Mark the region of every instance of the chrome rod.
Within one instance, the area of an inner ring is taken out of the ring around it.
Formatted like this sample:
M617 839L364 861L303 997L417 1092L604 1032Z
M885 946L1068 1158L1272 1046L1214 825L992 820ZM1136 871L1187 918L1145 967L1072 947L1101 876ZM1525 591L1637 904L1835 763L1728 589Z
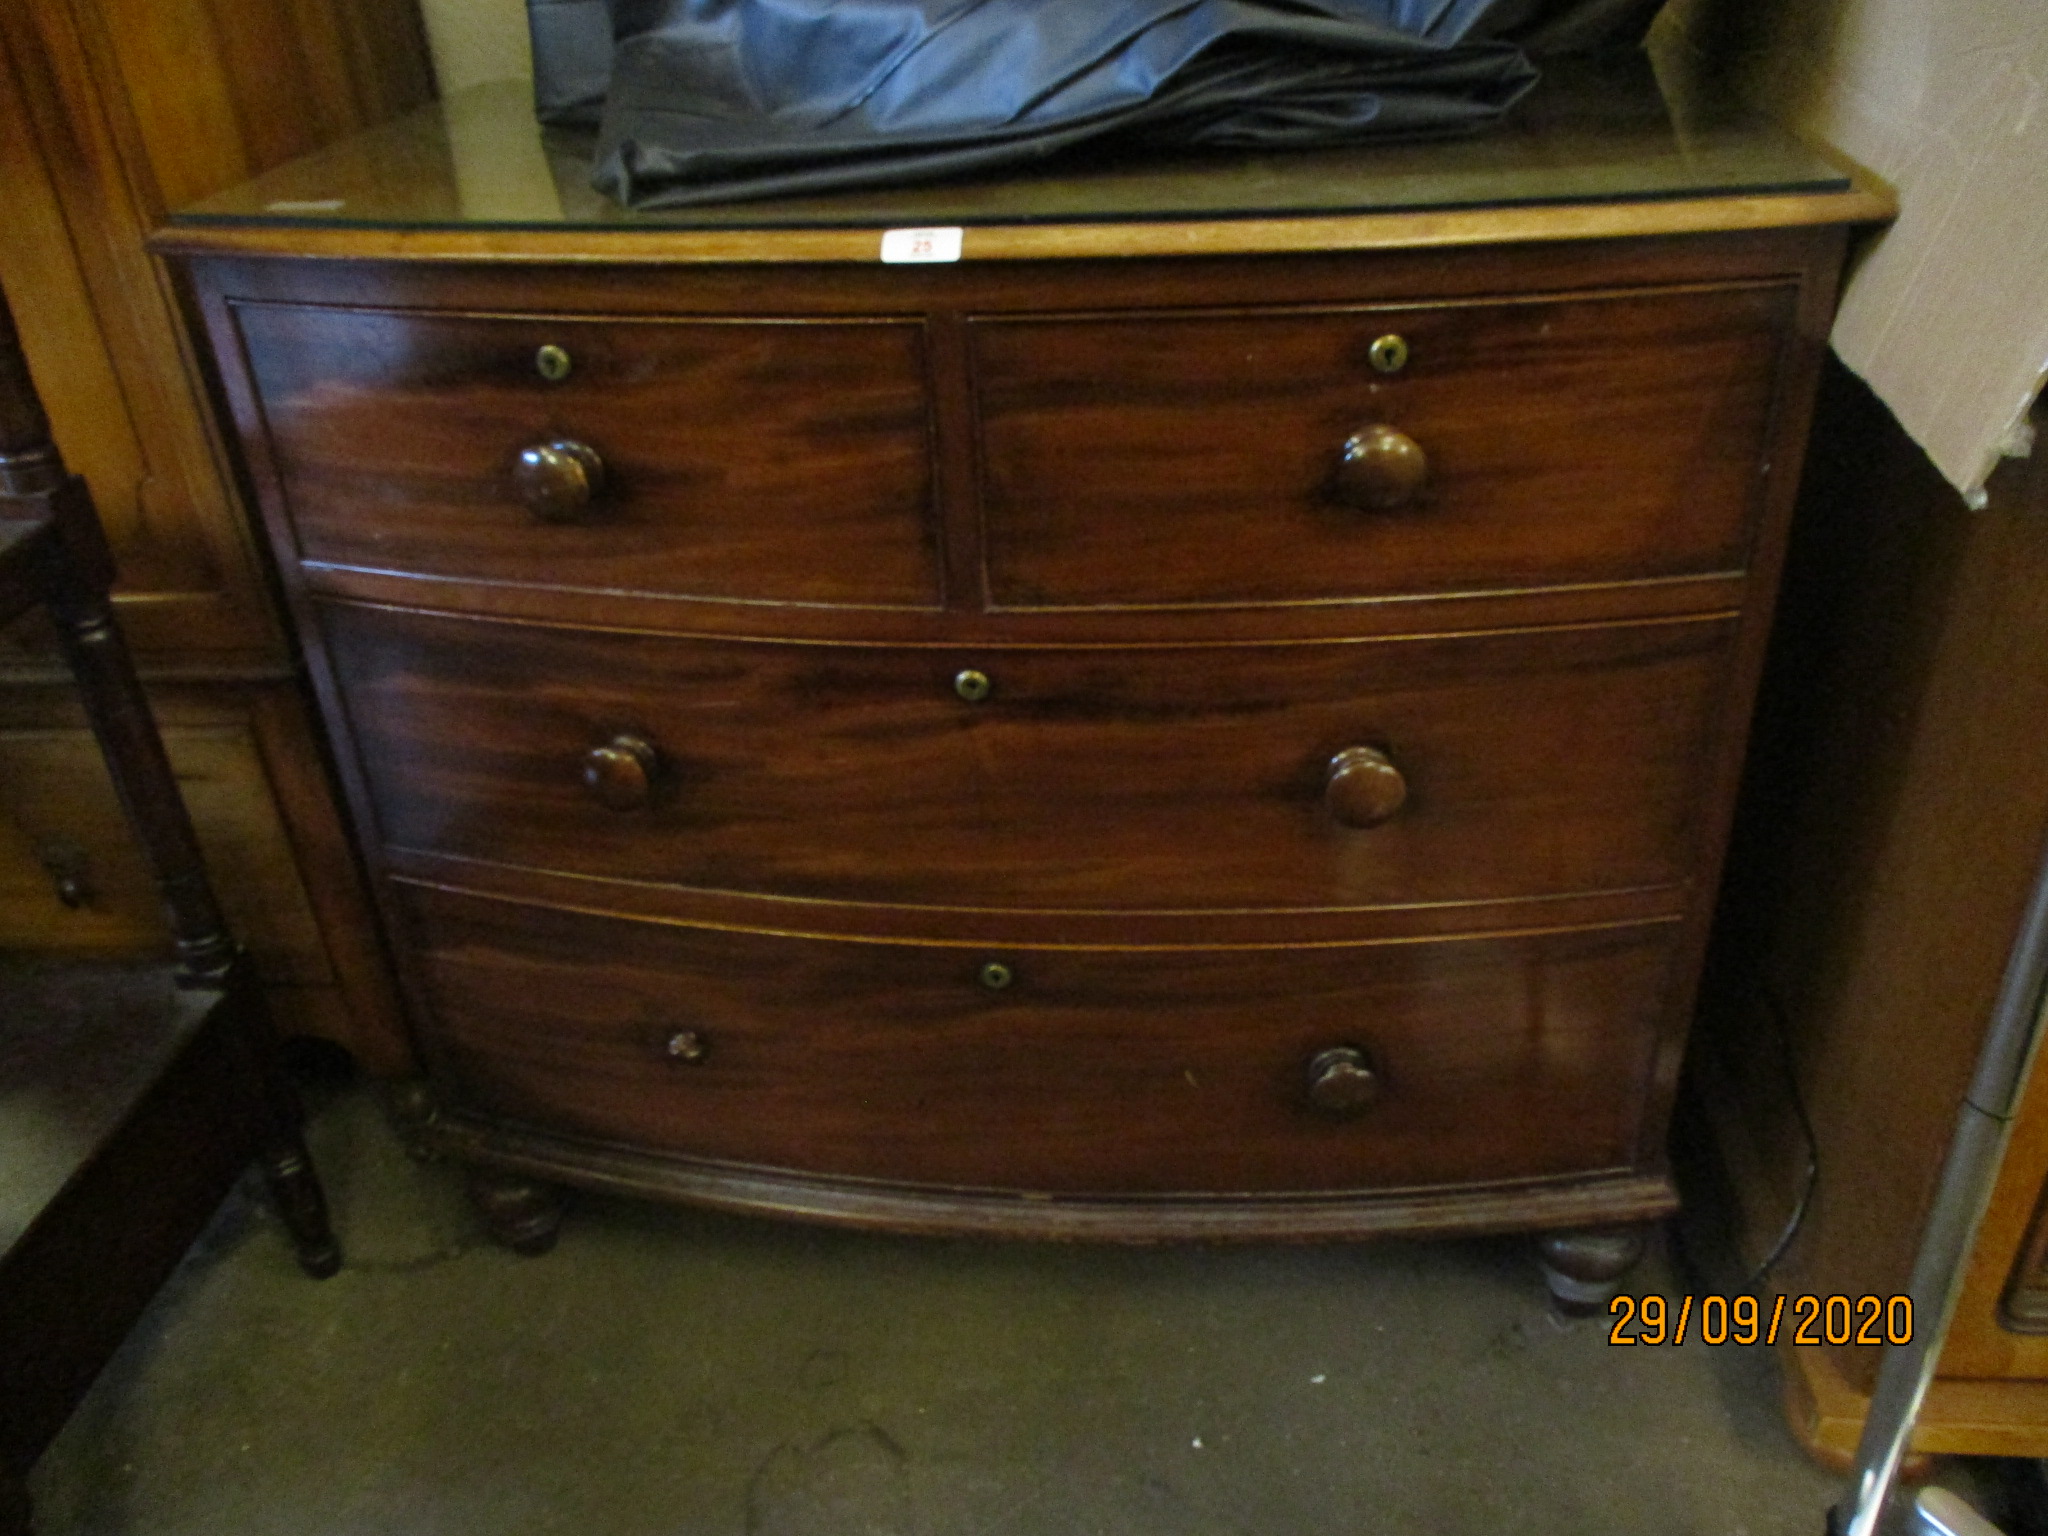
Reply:
M1887 1346L1859 1443L1854 1480L1848 1500L1836 1509L1836 1527L1847 1536L1881 1536L1926 1529L1915 1511L1892 1508L1897 1473L1932 1378L1960 1293L1963 1268L1994 1185L2015 1106L2039 1042L2044 983L2048 978L2048 855L2044 855L2018 936L2014 941L1971 1084L1962 1105L1910 1280L1914 1325L1910 1343Z
M1914 1536L2004 1536L2000 1530L1957 1495L1938 1486L1921 1490L1913 1509L1919 1523L1914 1528Z

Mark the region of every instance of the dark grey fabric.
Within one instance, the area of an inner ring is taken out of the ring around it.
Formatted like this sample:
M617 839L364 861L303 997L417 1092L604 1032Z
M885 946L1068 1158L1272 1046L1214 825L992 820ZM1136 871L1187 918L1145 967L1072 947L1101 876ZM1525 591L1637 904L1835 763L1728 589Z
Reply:
M600 122L612 75L613 43L610 0L527 0L532 52L536 117L543 123L594 127Z
M614 49L593 179L599 189L632 206L658 207L919 181L1029 162L1099 138L1187 146L1278 147L1469 132L1493 124L1537 79L1515 33L1572 40L1645 26L1654 0L610 0ZM543 12L580 13L582 59L596 57L587 0L530 0L539 48ZM584 100L571 88L550 86L549 101Z

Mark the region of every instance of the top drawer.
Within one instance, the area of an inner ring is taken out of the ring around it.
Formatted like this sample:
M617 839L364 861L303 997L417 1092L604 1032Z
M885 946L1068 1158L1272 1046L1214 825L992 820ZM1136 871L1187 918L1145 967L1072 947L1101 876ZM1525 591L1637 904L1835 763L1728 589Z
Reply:
M886 606L932 606L939 602L922 322L910 320L633 320L422 313L243 303L235 311L268 442L300 557L308 561L472 580L704 597ZM555 446L523 471L522 454ZM593 475L573 445L597 455Z
M989 601L1000 608L1265 603L1621 581L1735 570L1746 565L1778 357L1797 297L1791 286L1755 285L1558 299L1400 307L978 319L972 326ZM1395 489L1418 462L1427 470L1421 488L1397 507L1356 506L1365 481ZM1381 437L1348 489L1340 468L1347 441L1389 426L1421 453Z

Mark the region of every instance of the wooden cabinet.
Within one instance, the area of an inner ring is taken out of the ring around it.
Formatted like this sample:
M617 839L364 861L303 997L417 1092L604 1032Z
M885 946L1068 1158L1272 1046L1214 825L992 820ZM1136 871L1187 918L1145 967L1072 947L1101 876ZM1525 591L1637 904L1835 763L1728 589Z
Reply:
M189 0L26 0L0 13L0 170L9 210L0 228L0 273L59 442L92 487L119 561L121 613L147 674L202 835L290 1027L335 1038L388 1070L408 1059L314 732L229 461L220 450L165 273L142 241L168 210L420 102L431 89L411 0L267 0L225 8ZM32 627L10 634L0 652L0 942L12 947L102 952L162 942L151 891L123 837L92 739L78 724L47 639Z
M486 101L343 148L197 210L171 232L338 749L424 1061L423 1139L475 1161L508 1236L544 1243L548 1204L528 1175L893 1228L1146 1238L1617 1227L1673 1208L1663 1144L1845 221L1880 207L1824 173L1810 195L1632 208L1608 238L1577 238L1529 208L1474 216L1429 248L1398 215L1328 213L1255 231L1207 217L1152 228L987 220L957 266L881 267L878 228L929 210L914 197L831 230L610 227L601 216L525 228L417 213L452 194L406 172L477 128ZM250 216L328 185L364 188L382 163L401 181L322 228ZM1561 1295L1614 1278L1628 1244L1552 1243Z
M1806 1220L1770 1280L1784 1294L1890 1295L1904 1289L1945 1153L2048 834L2048 476L2041 451L1994 474L1985 510L1969 511L1866 388L1837 367L1828 377L1787 580L1787 610L1769 674L1716 948L1712 1006L1704 1012L1691 1082L1733 1186L1750 1263L1770 1252L1800 1200L1807 1160L1786 1059L1815 1133L1819 1165ZM1914 1443L1924 1452L2048 1456L2048 1346L2038 1311L2042 1213L2048 1177L2048 1074L2035 1062ZM1795 1433L1817 1454L1843 1462L1853 1453L1879 1363L1876 1348L1824 1344L1784 1352L1788 1413Z

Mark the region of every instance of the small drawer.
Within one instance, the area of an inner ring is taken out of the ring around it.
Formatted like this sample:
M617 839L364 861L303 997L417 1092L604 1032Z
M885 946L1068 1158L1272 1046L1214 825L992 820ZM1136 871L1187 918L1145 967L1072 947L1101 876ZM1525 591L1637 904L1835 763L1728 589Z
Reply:
M400 884L395 888L428 1004L422 1040L456 1108L496 1122L722 1163L920 1185L1073 1193L1240 1193L1428 1187L1618 1170L1632 1163L1677 925L1443 942L1264 950L1017 951L792 937L624 921ZM1003 965L1008 984L992 988L983 973Z
M1449 903L1676 885L1690 877L1703 772L1723 697L1733 622L1700 620L1363 642L982 650L734 641L598 632L333 604L322 619L381 836L395 846L589 876L815 899L1060 909L1317 908Z
M1274 603L1624 581L1736 570L1746 566L1780 352L1794 312L1795 289L1778 286L1422 307L978 319L971 325L988 598L999 608Z
M915 320L633 320L469 315L243 303L234 310L266 436L250 448L274 470L299 554L304 561L459 579L599 591L856 605L932 606L939 601L923 334Z

